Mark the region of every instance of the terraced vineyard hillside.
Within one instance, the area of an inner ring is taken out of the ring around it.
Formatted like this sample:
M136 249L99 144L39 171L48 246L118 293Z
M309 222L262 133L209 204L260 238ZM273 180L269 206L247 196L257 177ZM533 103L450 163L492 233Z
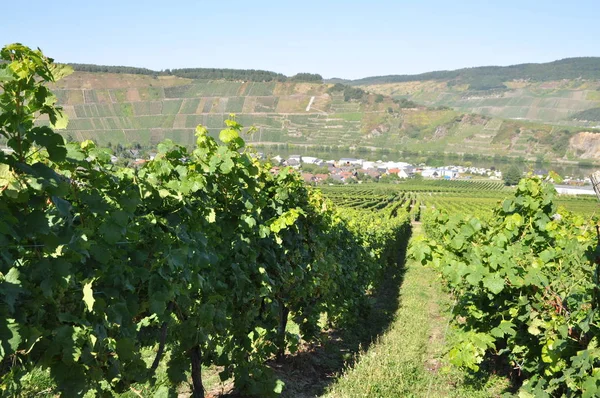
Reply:
M430 153L455 153L471 155L521 157L532 160L542 156L547 160L569 160L575 162L584 159L600 160L600 151L590 151L588 141L597 139L595 134L573 146L571 140L580 129L572 126L561 126L510 120L482 115L465 114L462 110L442 109L420 106L406 109L406 104L388 97L374 94L365 95L362 100L346 100L342 92L331 90L332 84L285 82L259 82L191 80L178 77L82 72L76 72L52 87L69 117L70 122L65 135L76 140L93 139L101 145L113 144L152 146L167 138L190 146L194 141L194 128L199 124L206 126L211 134L216 134L231 113L236 113L238 122L245 126L256 126L256 132L246 141L264 146L285 145L307 146L319 150L336 149L361 153L376 150L399 155L403 151ZM430 104L437 104L439 93L429 98L424 94L418 96L414 90L415 100ZM391 89L388 95L405 95ZM386 91L378 87L369 87L374 91Z
M600 81L565 80L541 82L513 81L505 82L507 90L488 90L481 92L470 91L468 84L453 85L450 81L420 81L380 84L361 86L365 89L397 98L406 98L424 104L432 106L447 106L463 112L471 112L506 119L519 119L570 126L593 127L600 124L597 120L572 119L581 111L600 107Z

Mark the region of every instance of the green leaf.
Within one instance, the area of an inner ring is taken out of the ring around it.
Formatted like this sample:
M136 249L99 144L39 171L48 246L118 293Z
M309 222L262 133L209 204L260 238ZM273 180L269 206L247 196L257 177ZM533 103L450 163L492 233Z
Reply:
M7 356L12 354L18 350L22 340L20 333L20 327L18 323L16 323L15 319L5 319L0 321L0 359L3 359Z
M4 164L0 164L0 189L6 187L14 178L9 166L10 165Z
M211 208L206 218L209 223L214 223L216 220L216 214L215 210Z
M281 380L277 379L279 380L276 380L274 390L273 390L275 394L281 394L285 385L285 383Z
M118 356L120 360L125 361L129 361L135 358L136 347L133 339L127 338L124 338L117 340L116 347L116 351Z
M541 319L537 318L535 318L530 324L528 328L528 332L533 335L536 336L540 334L541 332L540 327L545 325L545 324Z
M553 249L546 249L539 254L540 259L545 263L547 263L554 259L555 255L555 253Z
M585 377L582 387L583 392L582 397L583 398L599 397L598 396L600 392L599 383L599 374L594 375Z
M419 262L424 265L431 257L432 250L428 243L422 239L418 240L418 236L412 243L410 247L409 255L413 258Z
M512 336L516 335L515 325L511 322L506 320L502 320L499 325L490 332L494 337L501 338L505 336L505 335Z
M61 112L57 112L56 115L56 120L51 124L53 128L60 130L62 129L66 129L68 125L69 120L67 115L65 113Z
M4 296L4 301L7 305L10 311L15 311L15 304L19 296L23 293L23 289L21 287L20 275L19 271L16 267L12 267L4 277L3 283L0 278L0 294Z
M224 129L220 131L219 138L223 143L228 143L238 138L239 138L239 133L235 130L231 128L227 128L229 129Z
M458 250L462 249L465 244L465 240L462 235L458 235L456 236L455 236L451 243L452 248Z
M16 80L16 79L13 73L12 74L10 69L3 65L1 66L0 67L0 82L7 83Z
M105 241L110 244L114 244L120 240L122 236L123 228L114 222L112 221L106 220L100 227L98 231L102 236Z
M221 170L223 174L227 174L231 172L234 166L234 163L230 157L228 157L224 159L220 166L220 170Z
M4 277L5 281L14 285L21 286L20 275L18 268L14 267L12 267Z
M471 266L469 271L469 275L467 275L466 279L468 283L474 286L478 286L484 276L483 271L484 271L483 267L479 266Z
M56 196L52 196L51 198L56 207L59 211L60 214L64 217L66 217L70 215L71 205L69 202L61 198Z
M492 293L496 294L500 293L503 289L505 284L505 280L496 273L487 276L483 279L483 283L484 287L491 291Z
M169 398L170 396L170 392L168 387L163 385L158 388L153 395L154 398Z
M65 145L63 137L59 134L54 132L50 127L47 126L33 127L28 133L28 137L37 144L43 147L47 150L51 160L57 162L62 161L66 158L67 150L64 145Z
M90 280L90 281L84 284L83 291L83 300L86 306L88 311L91 312L93 311L93 307L95 300L93 296L92 284L94 280Z

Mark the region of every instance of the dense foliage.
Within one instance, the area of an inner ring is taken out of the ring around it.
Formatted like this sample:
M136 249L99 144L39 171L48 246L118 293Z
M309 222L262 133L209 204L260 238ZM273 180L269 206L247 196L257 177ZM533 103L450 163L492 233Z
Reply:
M45 115L56 128L66 124L53 95L43 85L67 72L38 52L17 44L5 47L0 54L7 63L0 65L0 132L14 151L0 156L0 387L3 395L19 395L26 375L37 367L48 369L58 391L66 396L79 396L91 391L104 396L129 389L132 383L154 382L158 365L166 360L171 389L191 378L195 397L203 394L201 366L220 365L222 379L234 378L236 386L249 395L269 396L281 392L282 384L274 379L264 361L296 348L300 338L311 341L318 337L320 317L324 312L330 325L342 326L360 319L368 308L367 291L380 280L386 266L395 264L393 254L406 244L411 230L407 215L401 212L383 217L368 213L350 221L342 218L320 194L307 188L297 174L287 169L273 176L268 165L261 165L246 148L240 135L242 126L230 119L220 134L221 146L201 127L197 127L197 145L192 151L168 141L158 145L156 158L138 169L116 167L110 161L110 153L91 142L67 143L49 126L34 126L35 116ZM289 318L299 326L300 336L288 333L286 326ZM150 363L143 353L156 350Z
M304 73L299 73L295 75L288 78L288 81L295 82L308 82L321 83L323 82L323 78L320 74Z
M282 82L288 81L293 82L315 82L322 83L323 79L321 75L309 73L299 73L293 76L289 77L279 73L269 71L249 69L206 68L191 68L169 69L158 71L145 68L125 66L114 66L90 64L68 63L75 71L90 72L116 73L137 74L153 76L175 76L192 79L213 80L225 80L263 82L269 82L273 81Z
M461 332L460 339L448 355L453 363L474 370L487 358L500 365L504 362L514 378L521 386L520 396L598 396L600 392L600 362L598 316L599 294L595 228L586 219L556 208L554 186L537 178L528 178L520 181L513 197L503 201L487 222L474 217L435 212L426 217L425 226L429 237L414 244L411 248L412 255L419 260L436 268L456 297L455 320Z
M506 186L513 186L518 184L521 179L523 175L523 173L519 167L515 164L514 164L509 167L503 172L503 180Z
M343 93L344 101L357 100L362 100L369 94L360 88L356 87L351 87L351 86L339 83L336 83L328 89L328 93L335 93L339 92Z
M600 57L581 57L579 58L568 58L547 63L537 64L532 63L507 66L491 66L466 68L450 71L436 71L413 75L394 75L370 77L346 82L346 84L357 85L365 85L430 80L454 80L461 83L472 84L476 86L485 81L494 82L494 87L498 83L518 79L526 79L536 81L548 81L564 79L600 79Z
M405 98L402 98L398 99L394 99L394 104L395 102L398 106L399 104L399 108L415 108L419 106L418 104L412 101Z
M136 67L126 66L114 66L102 65L90 64L72 63L67 64L76 71L87 72L117 73L134 74L157 76L162 75L167 73L152 70L147 68Z
M205 79L216 80L220 79L229 80L258 81L256 82L281 81L286 81L286 76L285 75L273 72L260 70L225 69L215 68L185 68L181 69L174 69L166 70L164 73L180 77L194 79Z

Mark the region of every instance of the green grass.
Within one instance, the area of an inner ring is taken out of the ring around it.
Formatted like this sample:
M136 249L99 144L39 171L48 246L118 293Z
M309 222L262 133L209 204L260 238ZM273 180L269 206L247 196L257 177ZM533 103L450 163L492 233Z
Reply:
M444 356L447 349L446 337L451 301L446 293L442 291L441 285L432 269L424 267L414 261L409 261L400 292L400 305L387 332L381 336L375 344L358 356L357 361L351 368L346 369L341 377L327 389L326 398L349 397L482 397L499 396L509 384L503 378L483 376L482 382L449 365ZM415 228L415 234L421 233L419 228Z

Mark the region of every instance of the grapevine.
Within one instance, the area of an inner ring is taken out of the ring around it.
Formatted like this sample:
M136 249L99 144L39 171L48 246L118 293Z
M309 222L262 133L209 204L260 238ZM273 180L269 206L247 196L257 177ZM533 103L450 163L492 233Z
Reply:
M242 138L242 127L232 116L216 140L200 125L196 130L196 146L192 150L168 141L158 144L156 157L139 168L118 167L110 162L110 152L89 141L67 144L56 130L68 123L51 92L44 86L69 72L68 68L57 66L40 52L15 43L1 50L0 77L0 131L13 151L0 156L0 388L5 395L19 395L24 377L38 367L48 369L58 391L66 396L110 395L126 391L135 383L154 383L158 365L165 362L171 386L190 381L195 396L203 396L202 366L220 366L222 380L232 377L239 390L257 396L277 395L284 388L264 362L294 351L300 340L313 341L319 337L319 318L324 312L332 326L341 327L362 318L367 307L366 292L381 279L387 266L394 266L394 252L405 246L411 233L407 213L368 215L363 220L343 217L323 195L305 186L299 175L287 169L274 176L268 164L259 163ZM300 336L289 334L286 327L289 318L300 326ZM149 349L156 353L149 364L143 356Z

